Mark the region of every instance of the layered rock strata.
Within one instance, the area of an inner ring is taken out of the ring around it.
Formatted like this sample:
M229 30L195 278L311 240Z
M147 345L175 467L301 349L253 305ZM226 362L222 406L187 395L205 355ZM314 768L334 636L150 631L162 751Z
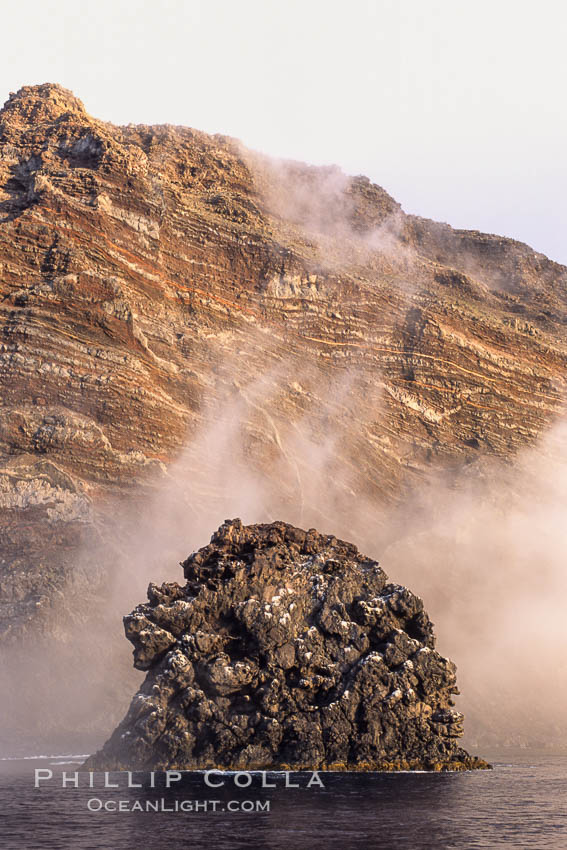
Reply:
M296 506L301 504L313 525L327 520L295 459L298 429L321 452L332 438L334 466L322 467L319 491L333 491L339 517L351 493L380 509L397 503L432 474L467 469L487 458L508 460L537 437L563 410L567 356L566 334L567 270L514 240L452 228L405 214L387 192L364 177L348 177L336 169L274 162L249 151L234 139L175 126L114 126L89 116L80 100L60 86L45 83L11 94L0 114L0 636L8 640L44 622L49 610L65 601L80 571L88 574L77 599L96 591L95 572L82 561L102 528L103 541L118 536L108 519L126 499L144 499L163 478L186 444L194 514L221 501L225 478L210 474L208 453L193 451L196 433L229 396L240 412L242 452L267 490L276 486L282 496L270 513L303 522ZM115 558L94 557L99 573L114 569ZM262 393L254 384L263 375Z

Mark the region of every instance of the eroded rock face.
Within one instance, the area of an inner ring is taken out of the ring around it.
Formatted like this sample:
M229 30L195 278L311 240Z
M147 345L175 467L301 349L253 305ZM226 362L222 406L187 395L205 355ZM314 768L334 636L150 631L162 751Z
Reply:
M360 554L355 546L311 529L307 532L284 523L244 526L239 519L225 522L207 545L183 563L187 584L149 585L149 603L138 606L124 621L126 634L134 646L134 666L149 671L127 714L102 750L88 760L86 767L147 769L223 767L249 769L280 767L379 769L413 768L456 769L486 766L458 746L464 716L455 710L452 696L457 693L455 665L436 651L432 625L419 598L402 586L390 583L378 563Z
M436 472L470 476L471 465L493 457L508 461L529 444L565 409L567 270L518 242L406 216L388 192L364 178L296 163L276 163L252 153L235 140L180 127L116 126L94 119L70 91L48 84L21 88L0 110L0 640L17 642L49 620L49 609L63 607L59 623L78 616L79 601L104 588L79 561L102 526L106 542L115 535L109 502L146 498L201 427L209 409L221 410L232 398L240 405L246 458L260 481L284 495L269 512L303 522L293 507L304 501L309 523L318 523L320 501L296 487L296 426L311 433L318 448L334 435L333 456L340 467L353 473L348 486L377 509L406 502L407 494ZM222 500L225 477L198 485L203 458L197 452L188 471L196 504ZM94 558L102 573L114 570L114 555ZM266 389L260 400L254 395L254 377L264 375ZM331 468L318 489L337 489ZM72 600L69 586L89 574Z

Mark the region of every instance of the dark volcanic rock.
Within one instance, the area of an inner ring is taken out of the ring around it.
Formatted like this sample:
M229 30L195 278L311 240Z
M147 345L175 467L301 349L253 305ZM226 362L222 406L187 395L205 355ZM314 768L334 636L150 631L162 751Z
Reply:
M134 645L134 666L149 671L127 714L101 751L87 761L86 767L98 769L202 768L213 767L252 769L274 767L401 769L405 768L462 769L487 766L458 747L464 717L453 708L452 694L457 693L455 665L435 651L433 629L421 600L404 587L390 583L378 563L360 554L355 546L311 529L306 532L285 523L243 526L240 520L226 521L208 545L184 561L185 587L172 583L148 587L149 604L140 605L124 620L126 635Z

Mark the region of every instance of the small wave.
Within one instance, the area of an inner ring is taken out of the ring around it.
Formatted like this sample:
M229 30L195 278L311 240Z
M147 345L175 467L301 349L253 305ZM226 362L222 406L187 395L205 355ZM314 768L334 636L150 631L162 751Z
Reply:
M38 755L24 756L4 757L0 757L0 761L11 761L34 760L44 760L58 759L81 760L88 758L90 754L54 754L52 755Z
M50 762L50 765L55 766L67 765L74 764L80 765L83 764L84 759L80 758L78 758L74 760L62 761L54 761Z

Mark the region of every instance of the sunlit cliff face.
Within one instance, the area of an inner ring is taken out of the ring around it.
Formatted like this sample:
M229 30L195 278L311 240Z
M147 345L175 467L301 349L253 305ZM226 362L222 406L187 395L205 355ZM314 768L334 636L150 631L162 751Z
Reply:
M565 270L517 243L405 216L391 196L364 178L347 178L338 170L275 162L243 150L236 142L177 128L114 128L90 118L69 92L50 86L14 96L3 118L7 142L1 149L3 267L0 281L7 339L0 352L7 403L0 424L0 500L10 508L9 536L24 561L29 531L37 547L22 569L25 593L40 575L52 597L51 615L39 620L45 632L5 652L2 679L9 745L37 728L42 739L75 731L101 740L123 712L136 679L120 618L143 598L148 581L181 580L180 560L205 543L224 518L240 516L246 524L279 519L343 537L380 562L388 575L422 596L435 621L440 649L457 661L469 735L498 743L562 740L565 670L561 648L564 533L561 512L566 490L566 433L556 425L563 415ZM64 533L72 507L74 527L91 529L80 550ZM67 582L50 569L60 553L66 555ZM44 132L50 140L40 164L33 153ZM60 525L36 517L54 510ZM64 212L70 219L54 239Z

